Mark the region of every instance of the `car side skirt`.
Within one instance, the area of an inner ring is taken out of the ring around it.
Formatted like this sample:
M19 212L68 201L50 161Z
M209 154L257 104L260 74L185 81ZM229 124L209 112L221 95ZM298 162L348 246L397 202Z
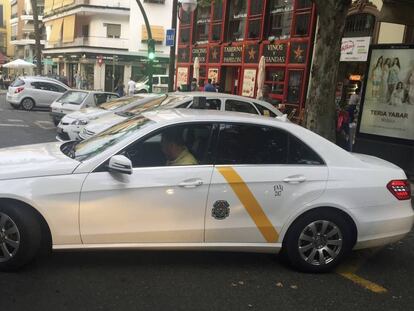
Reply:
M83 250L181 250L186 251L190 250L211 251L247 252L262 253L278 253L282 247L282 243L123 243L119 244L83 244L61 245L53 245L53 251Z

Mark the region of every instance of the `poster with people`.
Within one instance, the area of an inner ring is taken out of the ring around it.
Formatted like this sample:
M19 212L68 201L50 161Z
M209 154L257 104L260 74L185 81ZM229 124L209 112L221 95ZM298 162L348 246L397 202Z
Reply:
M400 45L380 45L371 47L371 52L369 64L369 70L365 87L359 133L409 140L414 140L414 46Z

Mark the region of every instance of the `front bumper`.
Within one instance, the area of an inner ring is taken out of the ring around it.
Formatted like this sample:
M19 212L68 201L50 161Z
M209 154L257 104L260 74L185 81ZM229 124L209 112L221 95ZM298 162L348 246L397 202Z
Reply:
M54 120L59 121L65 116L65 114L57 112L55 112L51 111L49 114Z

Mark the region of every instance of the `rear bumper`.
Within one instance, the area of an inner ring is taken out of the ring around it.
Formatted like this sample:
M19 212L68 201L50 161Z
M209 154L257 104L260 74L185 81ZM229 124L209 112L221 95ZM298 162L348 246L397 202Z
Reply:
M12 96L8 94L7 93L6 98L7 103L11 104L12 105L19 105L20 103L20 97L18 96Z
M355 218L359 220L358 227L358 239L354 249L361 249L381 246L395 242L401 239L412 230L414 222L414 212L410 200L400 202L395 207L385 206L380 206L351 210Z

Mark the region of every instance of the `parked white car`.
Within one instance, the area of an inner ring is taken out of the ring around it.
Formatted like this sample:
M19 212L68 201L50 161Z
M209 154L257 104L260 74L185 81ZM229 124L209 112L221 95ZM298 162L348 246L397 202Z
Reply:
M65 93L60 97L55 100L51 105L51 110L50 114L52 118L55 125L58 125L62 117L73 112L78 111L84 108L94 107L98 107L102 104L118 98L119 98L119 95L115 93L97 91L75 90L70 90Z
M79 135L80 139L86 139L110 127L142 112L146 110L157 109L186 108L191 109L202 109L241 112L272 117L279 117L283 118L283 114L273 106L266 102L244 97L233 95L217 93L196 92L186 93L177 93L166 94L164 100L157 100L138 107L129 109L119 113L111 114L106 115L91 122L87 125Z
M239 113L179 109L146 112L123 122L83 142L53 143L0 149L0 270L13 270L29 262L42 250L95 249L169 249L247 251L276 253L281 251L297 269L312 272L323 272L334 268L350 250L384 245L401 239L411 230L414 218L409 184L403 171L395 165L374 157L349 153L316 134L293 123Z
M153 75L153 93L163 94L168 92L168 86L169 76L167 75ZM148 93L149 89L148 82L149 81L148 77L144 77L136 83L136 86L135 93Z
M106 115L124 111L146 103L162 95L148 94L141 94L130 97L126 97L118 98L100 105L101 106L96 106L82 109L78 111L65 115L61 120L57 127L57 135L56 139L60 141L76 140L79 139L79 134L88 123L99 118L101 118Z
M6 101L14 108L20 108L26 110L31 110L36 107L50 107L54 100L58 98L70 88L63 83L55 79L46 77L36 76L19 76L9 87L6 97Z

